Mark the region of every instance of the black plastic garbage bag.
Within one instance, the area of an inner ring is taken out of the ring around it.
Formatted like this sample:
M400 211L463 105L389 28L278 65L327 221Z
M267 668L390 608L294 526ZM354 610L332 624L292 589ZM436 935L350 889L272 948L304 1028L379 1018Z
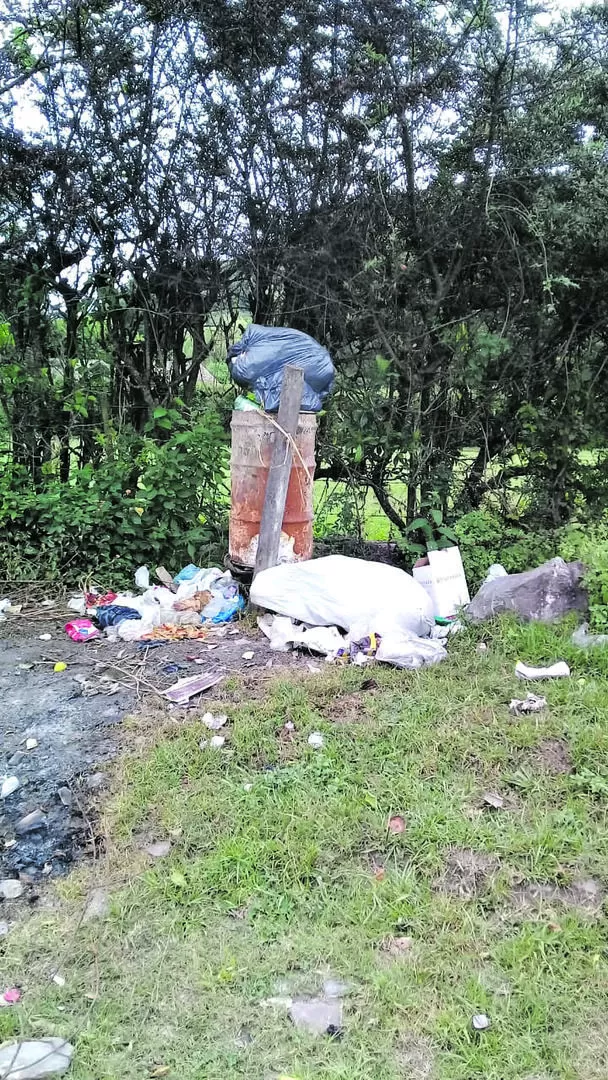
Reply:
M333 386L335 370L328 351L310 336L300 331L281 327L267 327L252 323L247 329L240 341L233 345L228 352L228 361L233 379L238 384L252 389L265 411L274 412L278 410L284 368L288 365L300 367L304 373L304 389L301 410L318 412Z
M550 622L572 611L587 611L588 599L581 582L586 568L579 562L567 563L559 557L551 560L534 569L522 573L498 577L484 583L466 610L467 616L474 621L481 621L505 612L514 612L525 620Z

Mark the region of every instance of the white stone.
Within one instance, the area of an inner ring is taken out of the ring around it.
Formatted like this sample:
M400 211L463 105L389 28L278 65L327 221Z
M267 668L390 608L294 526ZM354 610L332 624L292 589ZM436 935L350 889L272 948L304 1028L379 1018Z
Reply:
M0 1080L43 1080L47 1077L65 1074L70 1067L75 1048L63 1038L49 1037L41 1040L29 1040L7 1043L0 1047Z

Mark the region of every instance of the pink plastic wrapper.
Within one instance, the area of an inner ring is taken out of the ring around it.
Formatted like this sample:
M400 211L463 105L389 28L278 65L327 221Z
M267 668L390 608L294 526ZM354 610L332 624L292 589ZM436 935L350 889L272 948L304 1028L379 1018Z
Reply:
M99 636L99 631L89 619L85 618L78 618L73 620L65 626L65 631L74 641L83 642L87 641Z

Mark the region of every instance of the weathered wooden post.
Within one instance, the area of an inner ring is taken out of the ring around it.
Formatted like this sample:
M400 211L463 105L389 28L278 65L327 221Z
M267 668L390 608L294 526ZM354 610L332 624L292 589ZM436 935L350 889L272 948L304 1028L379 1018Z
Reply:
M254 576L260 571L277 564L279 555L280 538L293 457L293 445L297 430L303 391L304 377L302 369L292 366L285 366L277 418L277 426L274 432L272 455L266 488L260 528Z

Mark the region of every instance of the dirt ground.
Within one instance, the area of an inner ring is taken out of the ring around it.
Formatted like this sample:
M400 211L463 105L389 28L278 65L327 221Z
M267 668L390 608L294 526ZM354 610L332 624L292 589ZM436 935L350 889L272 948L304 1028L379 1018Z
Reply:
M99 804L106 784L105 766L128 744L121 726L125 715L144 712L149 704L163 702L169 711L186 714L187 706L170 706L160 694L179 679L201 673L242 674L251 683L284 666L304 670L311 657L272 653L259 629L244 623L211 630L207 639L147 645L132 643L110 644L104 637L87 643L72 642L63 629L69 615L60 601L48 614L10 616L0 623L0 776L17 777L20 787L0 803L0 878L19 876L32 882L66 873L75 859L95 852L103 841L96 831ZM34 811L43 811L42 826L20 834L18 822ZM192 699L192 707L200 708L204 694ZM66 671L54 672L56 662L67 663ZM243 659L243 652L254 652L253 660Z

